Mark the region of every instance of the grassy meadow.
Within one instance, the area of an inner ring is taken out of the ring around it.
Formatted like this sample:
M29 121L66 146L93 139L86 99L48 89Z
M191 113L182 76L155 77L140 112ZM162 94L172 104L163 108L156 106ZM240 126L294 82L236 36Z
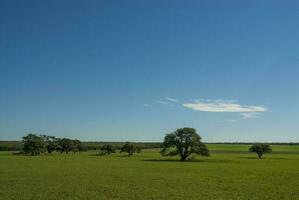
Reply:
M277 145L272 145L273 153L265 155L260 161L255 154L248 152L249 145L210 144L209 148L211 152L211 158L199 157L192 161L181 162L173 158L164 158L160 156L157 149L145 150L131 157L117 153L110 156L98 156L94 150L78 154L58 154L38 156L13 155L10 151L0 152L0 199L6 200L19 199L44 199L55 200L68 199L72 200L81 199L204 199L283 199L288 200L299 199L299 146Z

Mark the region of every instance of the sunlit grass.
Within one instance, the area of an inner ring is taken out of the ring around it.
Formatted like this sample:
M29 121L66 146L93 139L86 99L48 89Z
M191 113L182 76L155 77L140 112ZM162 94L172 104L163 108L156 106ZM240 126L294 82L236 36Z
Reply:
M111 156L96 156L96 152L87 152L79 154L62 155L58 154L32 157L30 156L14 155L10 152L0 152L0 199L80 199L287 199L299 199L299 161L298 146L272 146L274 153L265 155L264 159L258 160L254 154L248 152L249 145L209 145L210 149L215 152L208 158L197 158L193 161L185 162L178 161L174 158L163 158L159 155L158 150L147 150L130 158L122 154L117 153Z

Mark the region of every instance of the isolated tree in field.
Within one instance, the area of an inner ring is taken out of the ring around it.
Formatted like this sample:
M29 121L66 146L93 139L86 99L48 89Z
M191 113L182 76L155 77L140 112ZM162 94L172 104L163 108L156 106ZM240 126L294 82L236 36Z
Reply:
M259 159L261 159L264 153L271 153L272 151L272 150L269 144L265 144L259 143L260 144L256 144L252 145L252 146L249 150L250 152L254 152L257 153Z
M104 155L110 155L111 153L115 153L115 148L110 144L106 144L104 145L100 148L101 152L100 153Z
M34 134L29 134L26 136L24 136L22 141L23 143L23 149L24 153L25 153L29 154L33 156L36 155L40 155L42 153L46 152L46 145L42 137Z
M135 153L140 153L141 149L136 144L128 142L126 142L123 147L122 147L120 152L122 153L123 152L127 152L129 157L133 155Z
M201 137L197 134L195 129L191 128L180 128L173 132L166 135L164 139L164 141L162 145L161 155L164 156L180 156L180 161L184 161L190 157L196 155L209 156L209 151L205 144L201 142Z

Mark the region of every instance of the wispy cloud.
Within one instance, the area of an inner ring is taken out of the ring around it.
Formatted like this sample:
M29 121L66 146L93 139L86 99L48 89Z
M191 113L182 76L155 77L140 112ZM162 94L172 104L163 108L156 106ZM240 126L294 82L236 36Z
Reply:
M164 99L171 102L175 103L179 103L179 100L174 98L169 97L165 97Z
M260 106L251 106L241 105L237 102L236 101L212 100L201 100L191 103L186 103L182 104L184 107L203 112L220 112L237 113L241 113L243 119L247 119L255 117L255 113L263 112L267 111L267 108Z
M256 113L241 113L242 118L244 119L257 118Z
M150 105L148 104L143 104L144 107L150 107Z
M154 101L159 104L168 105L170 105L170 102L159 100Z

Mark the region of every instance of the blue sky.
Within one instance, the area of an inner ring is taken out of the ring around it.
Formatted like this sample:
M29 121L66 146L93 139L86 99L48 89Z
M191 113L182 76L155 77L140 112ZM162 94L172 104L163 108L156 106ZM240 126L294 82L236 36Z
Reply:
M180 127L195 127L205 141L215 142L234 141L262 141L299 142L299 22L299 1L190 1L164 0L152 1L82 1L66 0L40 1L2 0L0 4L0 140L15 140L30 132L89 140L120 141L161 141L165 134Z

